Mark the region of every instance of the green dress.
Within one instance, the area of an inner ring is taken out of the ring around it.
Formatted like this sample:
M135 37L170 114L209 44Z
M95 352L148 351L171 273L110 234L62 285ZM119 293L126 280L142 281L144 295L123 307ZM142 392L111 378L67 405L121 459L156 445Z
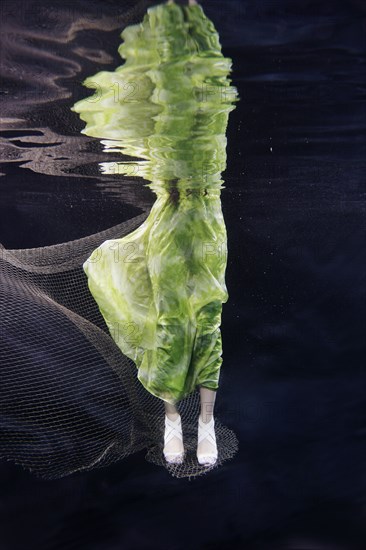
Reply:
M226 127L237 93L228 78L232 61L222 55L217 33L199 5L183 7L173 4L165 4L150 8L141 24L127 27L121 35L124 41L119 50L126 62L114 72L103 71L85 81L85 85L96 90L94 95L76 103L73 108L86 123L84 134L101 138L107 152L120 153L144 159L140 161L103 162L101 166L102 173L136 175L144 178L157 197L145 222L133 232L123 238L104 241L91 255L83 265L90 291L96 301L113 338L123 353L136 363L138 378L148 391L159 398L174 404L188 395L199 385L217 391L222 361L221 319L222 305L229 298L224 278L227 261L227 238L220 197L222 185L221 173L226 167Z

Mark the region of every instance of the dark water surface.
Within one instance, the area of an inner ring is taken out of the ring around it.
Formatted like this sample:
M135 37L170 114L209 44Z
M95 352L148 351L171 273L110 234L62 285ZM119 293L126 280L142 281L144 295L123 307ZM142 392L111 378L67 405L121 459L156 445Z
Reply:
M230 116L228 131L228 159L222 200L228 235L229 257L227 283L230 299L223 309L222 330L224 351L220 390L216 403L217 415L237 432L240 443L239 453L223 467L193 482L171 478L166 470L146 463L142 452L108 468L50 482L36 479L19 467L0 462L0 549L136 549L230 548L259 549L360 549L366 546L366 488L365 355L364 258L365 90L365 10L361 1L206 1L202 5L219 32L224 54L233 59L233 82L242 98ZM139 178L101 175L98 165L106 156L100 141L80 134L83 124L70 107L87 93L80 82L100 69L112 70L119 65L119 34L126 25L140 21L151 2L5 0L2 4L1 93L0 241L7 248L27 248L59 243L96 233L132 217L153 204L155 197Z

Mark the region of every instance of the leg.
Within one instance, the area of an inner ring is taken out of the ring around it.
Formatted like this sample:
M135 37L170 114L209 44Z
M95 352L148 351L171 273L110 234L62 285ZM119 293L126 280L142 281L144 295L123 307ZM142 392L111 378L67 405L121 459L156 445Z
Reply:
M202 386L200 386L200 390L201 412L201 417L204 423L208 423L211 419L213 415L214 407L216 396L216 391L210 389Z
M216 391L200 386L201 412L199 418L197 454L197 457L200 464L214 464L217 459L217 449L215 433L214 418L213 414L216 395Z
M172 420L176 420L179 414L179 412L175 405L171 404L167 402L164 402L166 415Z
M184 451L182 431L180 414L176 406L165 401L165 423L164 446L164 455L166 460L171 463L181 463L183 460Z

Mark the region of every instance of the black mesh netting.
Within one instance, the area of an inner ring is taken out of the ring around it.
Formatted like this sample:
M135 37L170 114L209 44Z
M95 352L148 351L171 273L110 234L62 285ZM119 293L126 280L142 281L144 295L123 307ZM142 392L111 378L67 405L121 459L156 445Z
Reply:
M195 455L197 443L197 420L199 412L199 394L197 390L180 402L178 407L182 416L183 434L187 455L184 464L167 464L162 453L164 428L164 402L146 391L138 379L136 365L123 355L111 337L95 301L90 293L82 265L94 249L107 239L121 237L131 232L143 222L149 213L145 213L95 235L52 246L28 249L7 250L0 243L0 268L1 336L0 353L1 375L0 398L0 456L23 466L42 478L58 478L75 472L105 466L141 450L147 450L146 461L163 466L175 477L192 477L200 475L232 458L238 448L237 436L214 416L219 459L214 466L200 466Z

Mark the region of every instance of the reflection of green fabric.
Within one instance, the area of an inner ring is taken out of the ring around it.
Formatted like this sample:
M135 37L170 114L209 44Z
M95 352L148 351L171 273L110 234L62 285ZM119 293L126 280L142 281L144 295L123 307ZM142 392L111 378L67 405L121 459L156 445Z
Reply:
M105 151L120 152L144 159L135 163L138 174L150 181L157 198L148 217L140 227L124 238L109 240L96 249L84 264L90 290L98 304L112 336L123 353L134 360L138 369L138 378L148 391L172 404L188 395L198 385L218 389L222 349L220 328L222 303L229 299L225 283L225 271L227 259L226 231L220 202L221 174L226 164L226 129L228 116L237 93L227 78L232 62L222 55L217 33L200 6L181 7L171 3L150 8L141 25L128 26L122 33L124 42L118 51L127 61L113 73L104 71L86 80L86 85L96 89L95 95L78 102L73 108L86 123L84 133L104 139ZM104 173L128 173L129 163L122 162L102 164Z

